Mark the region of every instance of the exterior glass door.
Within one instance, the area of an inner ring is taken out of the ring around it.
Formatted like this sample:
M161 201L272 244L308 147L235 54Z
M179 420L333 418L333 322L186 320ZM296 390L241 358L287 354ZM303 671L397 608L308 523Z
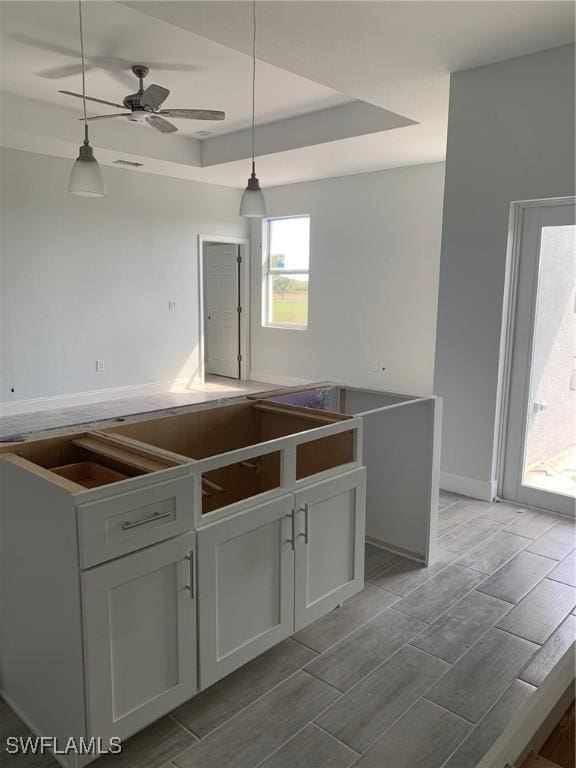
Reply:
M504 498L567 514L574 514L576 497L576 235L574 199L528 204L519 208L520 219L517 226L515 306L510 364L510 383L502 480L500 493Z

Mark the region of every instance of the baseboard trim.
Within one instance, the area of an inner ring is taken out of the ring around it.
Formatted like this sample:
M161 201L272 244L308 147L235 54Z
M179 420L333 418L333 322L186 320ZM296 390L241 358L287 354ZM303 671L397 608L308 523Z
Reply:
M441 471L440 478L440 487L444 490L485 501L493 501L496 496L497 486L496 481L486 481L475 478L452 474Z
M259 371L252 370L250 376L251 381L263 382L283 386L289 386L287 387L307 385L313 383L313 380L299 378L286 376L277 376L277 375Z
M114 387L97 390L16 401L8 403L0 403L0 417L24 414L39 411L71 407L141 395L154 394L167 391L173 386L191 384L190 379L181 379L167 382L156 382L137 385L129 385L118 387Z
M379 548L412 560L421 563L426 563L425 557L420 553L400 547L394 545L382 540L366 535L365 540L367 543Z

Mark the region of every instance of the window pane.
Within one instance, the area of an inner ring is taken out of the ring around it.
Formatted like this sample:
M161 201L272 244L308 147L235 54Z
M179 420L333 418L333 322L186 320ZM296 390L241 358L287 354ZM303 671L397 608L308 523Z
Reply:
M269 260L270 268L275 269L298 270L309 270L309 251L310 221L308 216L283 219L270 219L269 238Z
M288 274L280 275L271 275L270 282L269 322L274 324L306 326L308 319L308 276Z
M533 344L529 404L527 424L523 484L561 494L576 496L576 272L576 226L549 226L542 229L536 310Z

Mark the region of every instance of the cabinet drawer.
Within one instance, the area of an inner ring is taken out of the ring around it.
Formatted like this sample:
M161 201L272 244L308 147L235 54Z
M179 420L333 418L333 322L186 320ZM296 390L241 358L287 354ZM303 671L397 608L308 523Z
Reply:
M193 529L194 525L194 478L190 476L148 486L100 500L79 505L77 509L79 534L80 563L82 568L90 567Z

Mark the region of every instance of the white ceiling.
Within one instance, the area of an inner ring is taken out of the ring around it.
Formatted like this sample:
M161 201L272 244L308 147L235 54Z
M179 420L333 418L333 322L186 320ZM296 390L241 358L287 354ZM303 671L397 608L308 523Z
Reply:
M178 121L179 132L192 136L196 130L205 129L215 134L232 131L250 125L249 106L251 82L251 62L246 55L114 2L86 2L83 10L85 37L85 51L89 68L86 79L88 95L119 103L129 94L137 91L138 81L130 71L131 64L138 63L149 65L151 71L145 83L158 83L172 91L163 107L222 109L228 114L225 122ZM61 94L57 90L80 91L78 24L77 4L68 0L61 2L0 2L2 90L46 102L80 110L81 102ZM270 64L262 63L258 71L258 122L269 122L293 115L344 103L351 100L339 92ZM91 114L109 114L116 110L93 103L89 105ZM250 35L250 29L245 24L238 29L238 36Z
M266 155L258 159L258 174L265 185L272 185L444 159L450 73L574 41L574 4L550 0L399 2L295 2L258 0L258 63L257 124L274 123L266 128ZM93 0L84 4L86 51L91 68L87 75L88 94L118 102L136 85L128 66L135 62L151 65L151 81L171 88L166 106L225 109L228 118L222 123L178 122L179 134L167 136L122 120L98 121L91 135L104 163L119 157L145 160L144 170L242 187L248 172L244 151L232 152L230 147L242 147L250 117L250 4L243 2L140 1L127 3ZM5 145L71 157L80 102L57 93L59 88L80 91L80 78L76 71L78 44L76 4L72 2L0 2L1 87L4 104L15 105L2 137ZM329 108L359 100L382 109L382 119L364 135L361 120L354 131L335 130L334 121L341 112ZM303 133L298 142L291 141L296 116L316 111L314 142ZM13 113L32 115L35 107L40 117L37 125L19 124ZM193 137L198 130L209 130L215 135L201 143ZM213 164L202 168L202 145ZM95 105L93 115L114 111ZM323 138L318 142L318 128L325 125ZM218 148L223 147L222 161L218 164Z

